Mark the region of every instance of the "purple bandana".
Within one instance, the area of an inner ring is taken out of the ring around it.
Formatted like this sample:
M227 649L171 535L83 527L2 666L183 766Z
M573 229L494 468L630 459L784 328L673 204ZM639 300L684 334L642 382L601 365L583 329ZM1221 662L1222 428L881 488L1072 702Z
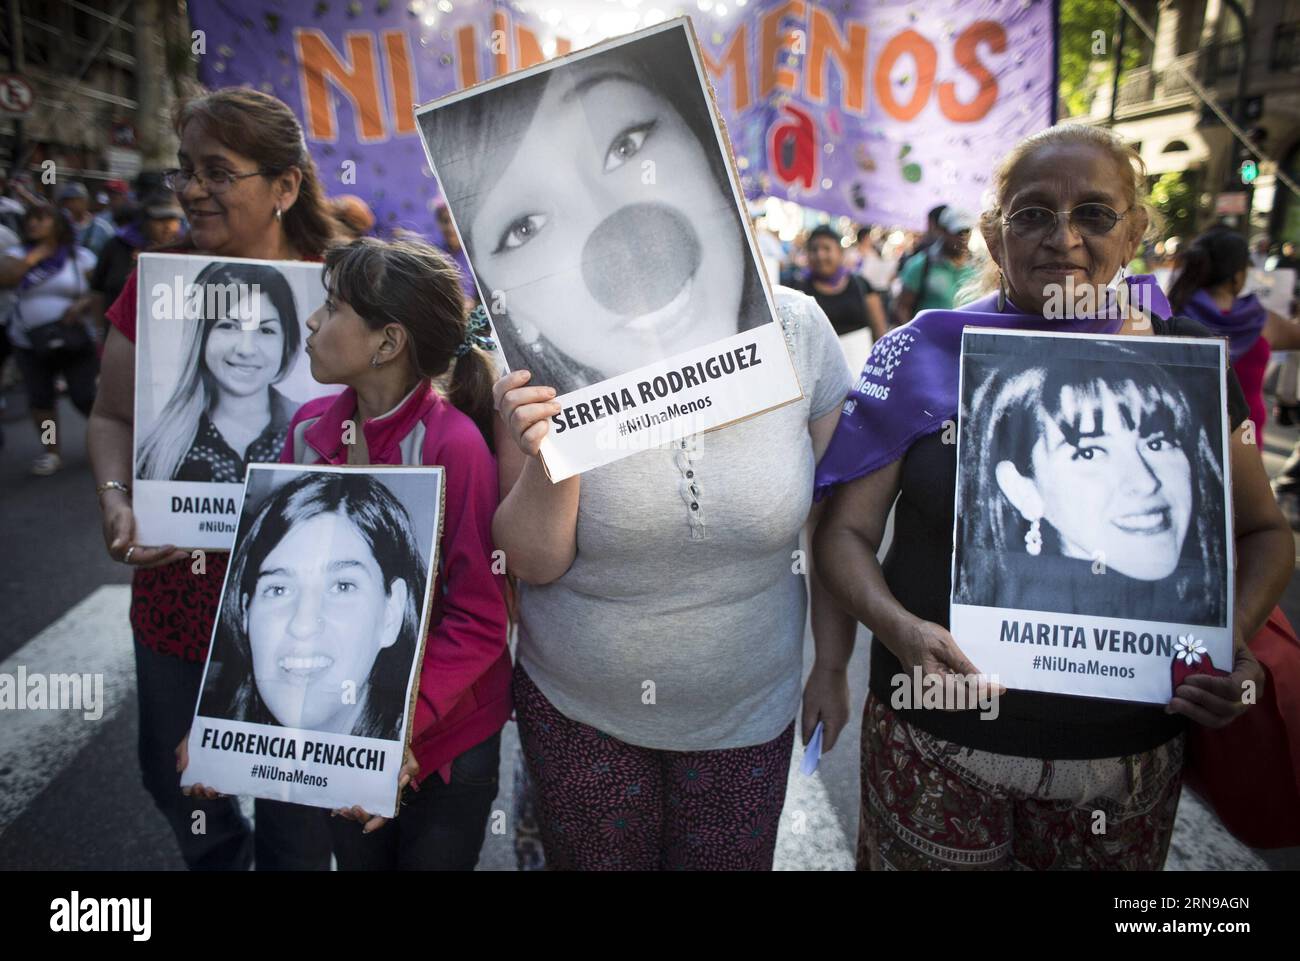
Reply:
M967 327L1115 334L1123 321L1119 311L1102 309L1095 318L1051 320L1019 310L1008 300L1004 312L997 312L997 294L991 294L956 310L925 310L909 323L893 330L875 344L860 377L845 402L834 435L816 470L815 497L821 499L832 487L866 475L898 459L919 438L941 430L946 420L955 419L959 408L958 386L962 331ZM1170 306L1152 275L1126 277L1131 303L1164 320L1171 316Z
M1235 362L1256 343L1267 321L1267 312L1254 293L1236 299L1228 313L1224 314L1208 292L1203 289L1197 291L1187 303L1182 313L1197 321L1214 333L1228 338L1230 358Z
M849 273L847 266L841 265L831 277L819 277L810 269L805 269L802 273L802 279L805 285L811 285L812 281L817 281L827 286L833 286L838 285Z
M147 242L141 226L138 222L132 222L116 231L115 236L121 241L134 250L141 250L146 246Z
M41 284L62 271L72 250L71 245L59 247L54 254L42 260L30 268L23 276L19 285L20 290L25 291ZM24 245L29 252L33 248L34 244L29 243Z

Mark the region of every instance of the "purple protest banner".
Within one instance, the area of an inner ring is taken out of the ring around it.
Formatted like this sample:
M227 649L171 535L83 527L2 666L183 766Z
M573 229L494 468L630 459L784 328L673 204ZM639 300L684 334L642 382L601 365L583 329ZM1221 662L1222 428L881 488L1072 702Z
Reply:
M723 19L691 11L747 195L775 195L865 222L922 227L926 209L942 202L978 211L995 162L1016 140L1053 122L1056 92L1055 0L846 0L826 5L800 0L753 0ZM349 0L317 0L313 5L277 0L190 0L190 19L202 35L201 79L210 86L245 84L280 97L298 114L329 194L355 193L371 203L382 231L402 226L440 240L433 214L438 192L417 137L413 108L458 89L566 52L572 44L538 14L501 0ZM667 16L682 9L669 3Z
M419 0L412 2L318 0L313 4L275 0L194 0L189 5L191 21L207 51L200 61L200 78L208 87L247 85L279 97L297 113L328 195L357 194L373 207L381 230L403 227L440 240L433 211L438 191L416 132L414 106L484 79L545 60L542 41L520 14L493 0ZM560 39L555 52L565 53L570 45Z
M1056 95L1056 6L1053 0L867 0L821 4L795 0L759 0L741 22L723 31L718 24L697 24L748 196L775 195L868 223L924 227L925 211L941 202L978 212L996 160L1022 137L1054 123Z

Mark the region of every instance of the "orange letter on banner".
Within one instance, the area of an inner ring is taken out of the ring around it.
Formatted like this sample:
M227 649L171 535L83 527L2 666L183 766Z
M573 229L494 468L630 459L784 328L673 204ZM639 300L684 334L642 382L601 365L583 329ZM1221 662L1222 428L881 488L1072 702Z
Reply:
M494 37L498 35L508 40L510 26L504 11L494 10L492 16L492 33ZM495 75L499 76L509 72L510 70L507 44L501 44L500 51L493 54Z
M360 142L375 142L386 138L376 63L374 37L370 33L348 32L345 37L348 54L353 65L350 69L321 30L311 28L294 30L302 77L309 139L336 141L335 114L330 94L331 81L351 102L358 130L357 137Z
M392 96L397 135L415 133L414 112L414 83L411 67L408 36L404 31L388 30L383 33L387 55L388 77Z
M543 62L546 58L536 34L530 29L516 23L515 28L516 54L516 69L523 69L534 65Z
M777 87L785 91L794 91L797 87L798 79L793 70L777 67L777 53L790 48L792 37L790 32L780 32L781 21L788 16L803 19L805 12L805 3L801 0L787 0L789 1L763 15L761 19L761 76L759 90L759 97L769 97Z
M747 51L747 24L741 23L736 30L728 47L720 59L715 61L704 47L700 47L703 62L707 73L719 81L728 69L732 70L733 88L733 100L732 109L737 112L742 111L750 104L750 98Z
M942 113L953 122L974 122L984 117L997 100L998 86L996 78L978 59L978 45L987 42L994 53L1003 53L1006 48L1006 34L1001 24L991 21L983 20L974 22L959 35L954 46L954 54L957 64L978 81L980 91L968 104L962 104L957 100L955 82L945 82L939 85L938 102Z
M466 25L457 29L456 34L458 79L460 89L471 86L479 81L478 72L476 30L473 25Z
M828 56L835 61L841 80L843 109L862 114L865 108L865 70L867 50L868 30L864 24L848 21L849 42L845 42L830 14L820 7L813 6L810 17L809 59L805 71L805 91L809 99L818 104L826 103L826 63Z
M875 81L876 97L885 112L895 119L902 121L912 120L921 112L928 100L934 84L937 60L937 54L932 44L916 31L908 29L893 37L886 45L876 66ZM899 58L909 52L915 60L914 93L907 105L901 105L895 100L890 81L890 72Z

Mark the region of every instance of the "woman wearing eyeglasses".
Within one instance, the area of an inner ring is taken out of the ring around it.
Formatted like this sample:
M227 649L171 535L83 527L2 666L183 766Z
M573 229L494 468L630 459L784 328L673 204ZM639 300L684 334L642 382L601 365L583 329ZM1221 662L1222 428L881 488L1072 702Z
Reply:
M981 719L979 711L909 709L894 696L900 676L979 673L948 631L957 448L942 428L956 413L961 328L968 326L1140 335L1208 336L1204 328L1183 318L1161 319L1167 305L1148 278L1134 278L1120 288L1137 296L1120 299L1108 285L1132 257L1150 222L1140 191L1146 180L1140 159L1108 130L1064 124L1033 135L1015 147L995 172L995 204L979 224L992 257L983 297L956 311L928 311L880 341L869 363L887 364L897 377L930 379L934 396L923 412L856 392L818 469L818 491L834 490L815 540L816 562L833 594L873 633L870 693L864 712L859 867L863 869L1159 869L1165 860L1181 786L1183 733L1189 722L1222 727L1246 709L1241 697L1246 682L1262 683L1263 671L1244 645L1270 613L1293 569L1292 535L1273 501L1257 447L1242 440L1247 408L1234 376L1229 381L1236 552L1235 661L1228 676L1192 675L1160 706L1018 691L1000 694L996 719ZM882 564L877 557L890 509L895 511L892 545Z
M132 471L137 275L133 270L120 296L106 313L111 325L103 353L101 383L88 430L88 446L98 486L105 542L112 558L135 568L130 617L135 636L139 714L139 753L145 785L172 827L187 865L193 869L244 870L255 856L257 869L329 869L330 849L328 817L322 810L257 800L255 840L235 800L182 797L174 752L191 723L228 558L225 552L207 552L202 562L174 546L138 543L129 490ZM187 246L175 250L222 257L273 260L317 260L336 235L318 177L294 114L278 99L247 88L226 88L181 103L173 122L180 141L179 169L166 172L167 187L176 190L191 228ZM195 812L204 812L204 831L195 831Z

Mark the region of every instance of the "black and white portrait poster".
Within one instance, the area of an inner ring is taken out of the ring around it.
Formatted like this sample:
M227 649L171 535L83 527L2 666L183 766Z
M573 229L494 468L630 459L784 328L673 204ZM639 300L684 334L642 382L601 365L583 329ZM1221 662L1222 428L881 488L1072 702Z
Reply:
M680 18L459 91L416 110L418 127L509 368L530 370L532 384L555 387L562 410L554 416L541 453L549 476L557 480L693 433L719 427L798 400L802 393L775 311L731 158L688 19Z
M1113 337L967 329L962 344L951 629L957 644L983 673L995 674L1009 688L1164 704L1172 695L1175 660L1230 671L1233 641L1233 553L1226 402L1226 359L1223 341L1143 336Z
M315 382L305 352L306 320L324 301L320 264L167 254L143 254L138 261L137 327L133 503L140 542L191 548L230 550L247 464L279 461L290 419L304 401L339 390Z
M411 722L436 570L443 494L442 467L334 467L251 464L198 703L188 743L190 761L181 786L199 783L223 792L333 808L359 806L373 814L396 815L398 780Z

